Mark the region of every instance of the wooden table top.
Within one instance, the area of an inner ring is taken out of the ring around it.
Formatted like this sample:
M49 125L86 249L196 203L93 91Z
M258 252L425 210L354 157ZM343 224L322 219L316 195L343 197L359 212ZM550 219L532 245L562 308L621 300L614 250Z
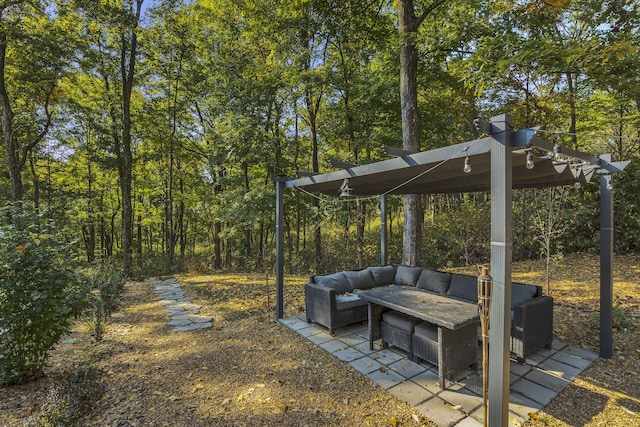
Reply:
M359 297L369 302L386 307L452 330L458 329L478 321L479 317L476 304L462 301L451 298L430 293L418 288L394 285L370 289L359 293Z

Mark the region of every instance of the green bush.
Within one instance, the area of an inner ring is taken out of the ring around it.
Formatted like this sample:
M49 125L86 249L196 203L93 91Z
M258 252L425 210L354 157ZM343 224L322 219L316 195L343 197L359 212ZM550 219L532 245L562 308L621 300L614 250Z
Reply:
M87 289L70 264L71 257L65 242L56 232L54 226L41 215L32 213L21 207L12 206L2 209L3 218L11 218L10 223L0 229L0 305L0 384L19 383L42 372L50 351L62 336L69 331L74 318L80 314L87 301Z
M626 308L618 304L614 304L612 307L612 324L613 328L618 330L631 329L635 327L638 323L638 319L636 315L632 309ZM597 329L599 327L600 317L600 312L595 312L592 316L592 321L593 327Z
M104 330L104 326L111 313L116 310L118 306L120 293L122 292L126 279L123 273L110 264L104 264L82 270L82 273L86 281L92 289L92 296L91 300L93 315L92 326L94 336L97 342L101 340Z

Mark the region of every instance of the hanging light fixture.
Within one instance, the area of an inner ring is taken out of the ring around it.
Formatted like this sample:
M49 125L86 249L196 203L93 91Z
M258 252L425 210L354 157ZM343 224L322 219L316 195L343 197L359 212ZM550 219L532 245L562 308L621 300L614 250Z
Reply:
M530 170L534 168L535 164L533 158L533 154L529 151L527 152L526 161L526 168Z
M562 160L562 149L560 145L559 144L555 144L553 148L553 153L554 159L558 161Z
M610 174L607 178L606 189L608 190L612 190L613 188L613 176L611 175Z
M343 183L342 184L339 189L338 194L341 197L349 197L354 195L354 190L349 184L349 179L344 179Z
M579 177L576 177L574 183L574 188L576 189L580 189L582 184L581 183Z
M465 158L463 171L467 174L471 172L471 164L470 159L467 155Z

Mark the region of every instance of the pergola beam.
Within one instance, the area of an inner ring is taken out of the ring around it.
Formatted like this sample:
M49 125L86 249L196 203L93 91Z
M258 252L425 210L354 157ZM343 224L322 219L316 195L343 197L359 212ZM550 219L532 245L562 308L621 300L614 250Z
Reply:
M425 152L421 152L368 164L343 169L319 175L290 180L285 183L285 188L303 187L315 184L330 183L336 181L342 182L344 179L357 178L365 178L372 175L405 169L410 169L417 166L441 162L490 152L491 146L491 138L484 138L449 146L443 147Z
M408 156L409 155L417 153L414 151L407 150L394 147L384 146L383 151L386 155L398 157Z
M357 165L336 160L330 160L329 163L332 168L337 169L350 169L355 167Z

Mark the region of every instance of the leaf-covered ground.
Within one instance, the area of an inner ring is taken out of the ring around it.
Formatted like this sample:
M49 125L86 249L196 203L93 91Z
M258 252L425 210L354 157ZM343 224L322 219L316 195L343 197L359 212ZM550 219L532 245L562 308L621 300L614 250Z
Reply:
M413 412L410 407L300 336L273 322L273 279L258 275L222 275L180 276L192 299L203 306L202 314L214 316L214 329L175 333L167 324L167 317L148 284L137 282L127 284L120 310L111 317L104 341L92 343L89 325L80 321L72 335L53 352L46 377L24 385L0 388L0 426L44 425L153 426L276 426L343 426L434 425ZM620 320L630 324L614 331L615 357L608 360L599 359L544 409L537 420L528 421L527 426L630 426L640 424L640 329L633 317L640 315L640 259L636 257L617 257L615 267L614 297ZM599 288L598 258L590 255L573 255L555 262L550 289L556 303L554 322L556 339L598 352L597 320ZM285 286L285 315L297 314L304 310L303 284L306 277L288 277ZM545 285L544 262L514 263L514 280Z

